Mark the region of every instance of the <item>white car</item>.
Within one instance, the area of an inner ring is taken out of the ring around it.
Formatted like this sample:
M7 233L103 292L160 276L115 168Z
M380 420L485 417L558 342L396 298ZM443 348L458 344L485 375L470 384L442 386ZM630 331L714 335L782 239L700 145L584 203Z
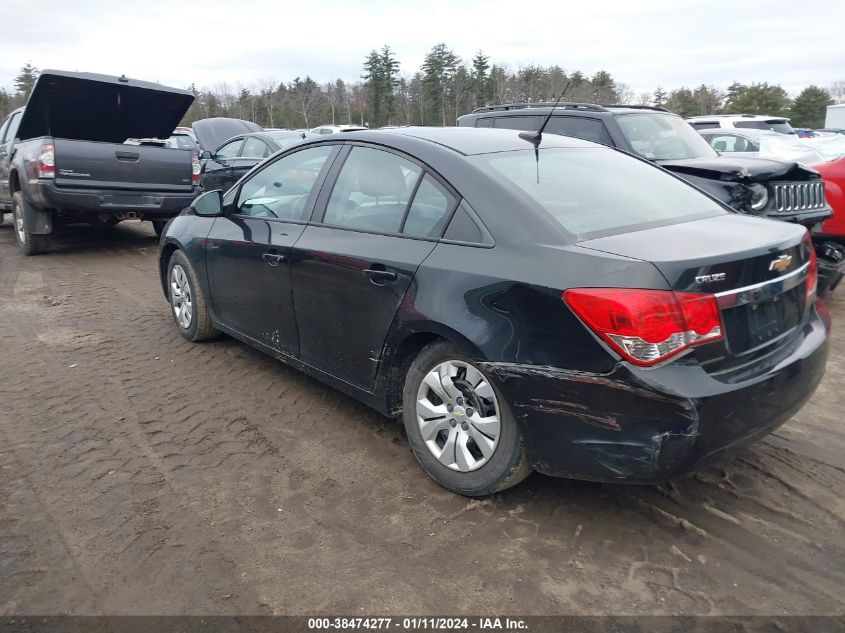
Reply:
M795 131L791 126L788 118L762 115L740 114L724 114L722 115L711 115L691 117L686 119L688 123L698 130L713 128L770 130L781 134L796 135Z
M313 134L317 134L324 135L363 130L367 130L368 128L362 126L348 125L322 125L309 130Z
M765 130L753 129L735 129L711 128L698 130L699 134L715 149L721 153L740 153L746 156L755 156L794 161L810 165L838 159L845 155L845 136L833 134L822 134L813 138L801 138L797 136L790 136Z

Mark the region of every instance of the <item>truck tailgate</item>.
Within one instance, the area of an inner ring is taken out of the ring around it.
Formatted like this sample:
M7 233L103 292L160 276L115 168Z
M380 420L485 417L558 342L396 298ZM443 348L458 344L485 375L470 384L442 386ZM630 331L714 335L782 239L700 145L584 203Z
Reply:
M170 148L63 139L55 138L54 142L55 152L55 182L57 187L132 190L171 192L192 192L192 155L190 150Z

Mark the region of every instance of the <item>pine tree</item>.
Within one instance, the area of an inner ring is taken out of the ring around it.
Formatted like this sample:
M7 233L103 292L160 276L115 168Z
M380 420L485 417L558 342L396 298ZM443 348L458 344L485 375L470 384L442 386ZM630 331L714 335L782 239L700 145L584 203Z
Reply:
M488 104L492 99L492 85L490 75L489 57L484 55L480 49L476 54L472 61L472 70L471 74L472 90L475 106L478 107Z
M15 77L14 82L16 88L19 94L23 96L24 99L27 99L31 93L40 71L29 62L21 68L19 74Z
M658 86L652 95L653 99L653 105L657 107L663 107L666 101L667 96L666 92L661 88L663 87Z
M827 91L814 85L811 85L803 90L795 100L792 105L791 112L792 124L797 127L821 128L824 124L826 114L827 106L833 104L833 100Z
M445 127L447 118L446 113L454 77L460 58L443 43L434 46L426 56L422 66L425 94L432 111L440 115L441 123Z

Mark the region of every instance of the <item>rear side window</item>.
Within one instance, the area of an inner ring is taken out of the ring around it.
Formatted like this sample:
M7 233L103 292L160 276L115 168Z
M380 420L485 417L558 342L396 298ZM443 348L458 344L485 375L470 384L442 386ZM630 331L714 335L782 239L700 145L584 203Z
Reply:
M541 116L508 116L506 117L496 117L493 119L494 123L494 127L498 128L528 131L534 131L538 130L541 123Z
M367 231L395 233L400 232L406 209L422 172L421 167L393 153L357 146L352 148L339 174L329 199L324 218L325 224Z
M20 113L16 113L10 116L8 123L8 127L5 132L2 141L4 143L14 139L17 132L18 127L21 115Z
M476 119L475 123L475 127L491 127L492 119L491 117L487 117L481 118Z
M423 179L418 188L401 230L403 234L420 237L439 237L451 211L457 202L451 194L430 175L426 175Z
M784 134L795 134L794 130L789 123L781 119L779 120L763 120L741 121L737 121L734 123L734 127L741 128L746 128L768 130Z
M550 120L545 130L551 133L578 138L606 145L612 146L612 142L608 133L603 123L599 120L580 117L568 116L553 116Z
M7 118L0 127L0 143L5 143L5 138L6 132L9 126L11 119Z
M533 149L474 156L469 159L510 189L517 198L527 199L557 222L576 239L623 232L724 214L725 209L686 183L645 162L606 148L580 148L566 149L540 149L537 161Z

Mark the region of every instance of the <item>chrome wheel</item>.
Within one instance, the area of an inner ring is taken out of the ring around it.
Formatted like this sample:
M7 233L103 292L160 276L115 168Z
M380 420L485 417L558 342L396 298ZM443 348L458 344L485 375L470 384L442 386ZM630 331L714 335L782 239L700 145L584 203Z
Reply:
M26 244L26 235L24 221L19 205L15 205L13 211L13 220L14 226L18 239L21 244Z
M432 455L444 466L459 472L470 472L483 466L492 456L497 447L501 429L499 405L493 388L481 372L470 363L450 359L435 366L424 378L418 390L416 408L416 417L422 438Z
M187 330L191 324L193 312L192 296L190 286L185 272L181 265L177 264L171 268L170 285L171 303L175 318L180 327Z

